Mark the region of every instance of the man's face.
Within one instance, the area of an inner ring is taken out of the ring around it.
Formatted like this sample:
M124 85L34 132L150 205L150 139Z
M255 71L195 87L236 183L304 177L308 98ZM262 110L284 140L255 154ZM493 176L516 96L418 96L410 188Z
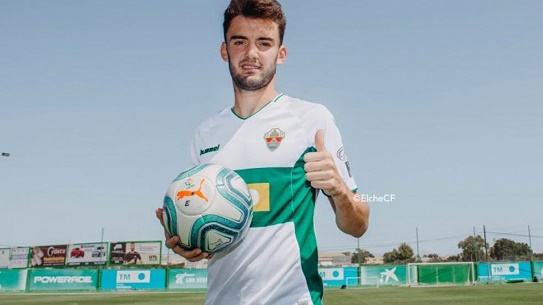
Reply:
M133 252L135 249L135 244L131 244L130 247L131 251Z
M280 44L278 25L272 21L252 18L248 18L241 16L237 16L232 20L226 36L226 42L221 45L221 55L223 59L229 63L229 69L235 86L242 90L253 91L266 87L274 78L276 70L276 65L282 63L286 56L286 48Z

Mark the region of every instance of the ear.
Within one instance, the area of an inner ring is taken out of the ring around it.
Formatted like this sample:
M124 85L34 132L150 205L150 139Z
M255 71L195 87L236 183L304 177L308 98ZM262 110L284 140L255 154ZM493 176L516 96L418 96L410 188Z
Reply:
M279 50L276 63L278 64L282 64L286 59L287 55L287 48L283 45L281 45L279 49Z
M226 62L228 62L228 54L226 44L225 42L222 42L220 49L220 54L222 59Z

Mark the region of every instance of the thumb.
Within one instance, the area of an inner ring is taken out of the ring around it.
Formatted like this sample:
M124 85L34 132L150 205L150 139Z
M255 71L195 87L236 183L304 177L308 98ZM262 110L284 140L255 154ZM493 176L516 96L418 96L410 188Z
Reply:
M315 135L315 145L317 152L327 151L326 150L324 142L324 130L322 129L318 129Z

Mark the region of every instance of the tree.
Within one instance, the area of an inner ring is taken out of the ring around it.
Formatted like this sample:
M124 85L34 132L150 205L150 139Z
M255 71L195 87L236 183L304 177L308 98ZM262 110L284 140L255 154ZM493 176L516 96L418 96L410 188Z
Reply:
M431 254L424 255L424 257L429 259L429 262L442 262L445 260L439 256L439 255L435 253L431 253Z
M512 240L507 239L503 238L495 241L494 245L490 249L490 255L493 259L500 260L515 258L522 259L529 259L530 255L530 250L529 246L525 243L518 243Z
M406 262L409 261L414 260L414 252L412 248L407 244L406 243L403 243L398 247L398 251L400 255L398 258L402 261Z
M398 260L398 251L397 249L393 249L392 251L384 253L383 257L383 261L385 264L397 262Z
M402 243L399 247L394 249L390 252L386 252L383 256L383 259L384 263L404 263L413 262L415 261L413 249L407 244L406 243Z
M452 255L447 257L445 261L450 262L459 262L463 261L462 259L462 255L460 254L456 254L458 255Z
M359 263L359 257L360 259L360 264L362 264L366 262L367 258L374 258L374 255L368 251L363 249L358 248L357 247L356 252L352 253L351 258L351 263L356 264L354 263Z
M463 251L459 254L461 261L473 261L471 262L483 261L485 257L485 247L488 247L488 245L480 235L474 236L469 236L463 240L458 243L458 247Z

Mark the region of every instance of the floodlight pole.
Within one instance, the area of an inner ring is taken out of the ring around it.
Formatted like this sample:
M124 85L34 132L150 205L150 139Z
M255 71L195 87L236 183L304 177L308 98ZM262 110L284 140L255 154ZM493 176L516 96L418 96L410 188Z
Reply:
M474 225L473 230L473 246L474 258L474 262L477 262L478 260L478 248L479 250L477 243L476 234L476 230Z
M533 252L532 248L531 233L530 227L528 224L528 228L529 244L530 257L531 271L531 278L533 279L535 274L534 270L533 261Z
M420 256L419 253L419 240L418 227L416 227L416 249L417 253L416 258L417 256L417 262L421 262Z
M102 226L101 230L101 234L100 247L104 247L103 251L107 251L103 244L104 238L104 229ZM102 257L100 252L99 256L100 254L100 266L102 266ZM106 256L107 255L104 255L104 259Z
M487 269L487 286L490 282L490 280L491 274L488 254L486 232L486 228L484 224L483 227L484 238L485 248L485 253Z
M357 256L358 266L357 271L358 285L360 288L361 284L361 256L360 241L360 237L358 237L357 240Z

